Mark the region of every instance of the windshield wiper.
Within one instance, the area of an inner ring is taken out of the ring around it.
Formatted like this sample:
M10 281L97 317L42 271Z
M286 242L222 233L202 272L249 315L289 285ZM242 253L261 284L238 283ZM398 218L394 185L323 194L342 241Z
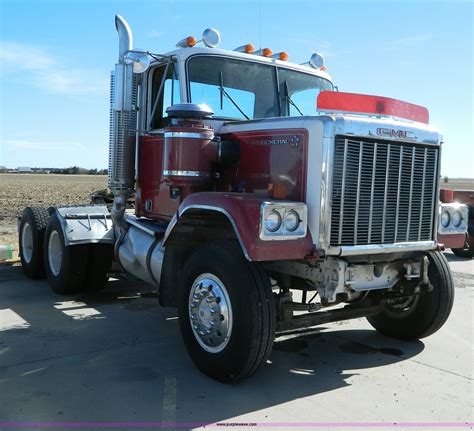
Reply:
M221 111L223 108L223 96L224 96L229 99L242 115L248 120L250 119L238 105L236 101L230 96L224 88L223 83L223 74L224 73L220 72L220 107Z
M301 116L305 116L304 115L302 112L295 103L294 103L289 94L288 84L286 80L284 83L285 86L286 98L289 104L293 106L299 113Z

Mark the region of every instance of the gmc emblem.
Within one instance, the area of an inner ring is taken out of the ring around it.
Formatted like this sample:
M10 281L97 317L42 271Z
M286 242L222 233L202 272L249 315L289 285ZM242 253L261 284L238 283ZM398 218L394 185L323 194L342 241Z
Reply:
M377 128L376 130L376 134L380 136L391 137L391 138L412 139L413 137L413 132L404 130L397 130L389 128Z

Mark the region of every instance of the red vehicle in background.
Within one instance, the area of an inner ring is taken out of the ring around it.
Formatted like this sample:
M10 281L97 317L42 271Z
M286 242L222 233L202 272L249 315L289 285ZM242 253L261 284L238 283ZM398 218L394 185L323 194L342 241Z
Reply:
M438 236L438 241L443 244L446 248L450 248L456 256L470 258L474 257L474 190L456 189L442 189L440 192L440 198ZM463 228L467 228L466 236L460 236L458 230Z

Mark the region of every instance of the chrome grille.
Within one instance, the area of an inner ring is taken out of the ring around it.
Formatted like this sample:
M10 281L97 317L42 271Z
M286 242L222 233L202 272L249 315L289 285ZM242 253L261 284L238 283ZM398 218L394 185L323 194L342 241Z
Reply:
M438 147L415 144L383 141L359 140L337 137L335 143L332 188L331 245L361 245L432 240L437 182L438 162Z

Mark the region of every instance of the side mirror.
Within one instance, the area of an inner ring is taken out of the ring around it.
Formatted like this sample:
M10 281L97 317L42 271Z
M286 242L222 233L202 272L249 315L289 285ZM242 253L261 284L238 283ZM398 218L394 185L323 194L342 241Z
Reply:
M150 64L150 58L147 52L139 49L134 49L136 50L131 50L126 52L124 56L124 60L125 64L133 64L133 72L138 74L143 73L149 68Z

